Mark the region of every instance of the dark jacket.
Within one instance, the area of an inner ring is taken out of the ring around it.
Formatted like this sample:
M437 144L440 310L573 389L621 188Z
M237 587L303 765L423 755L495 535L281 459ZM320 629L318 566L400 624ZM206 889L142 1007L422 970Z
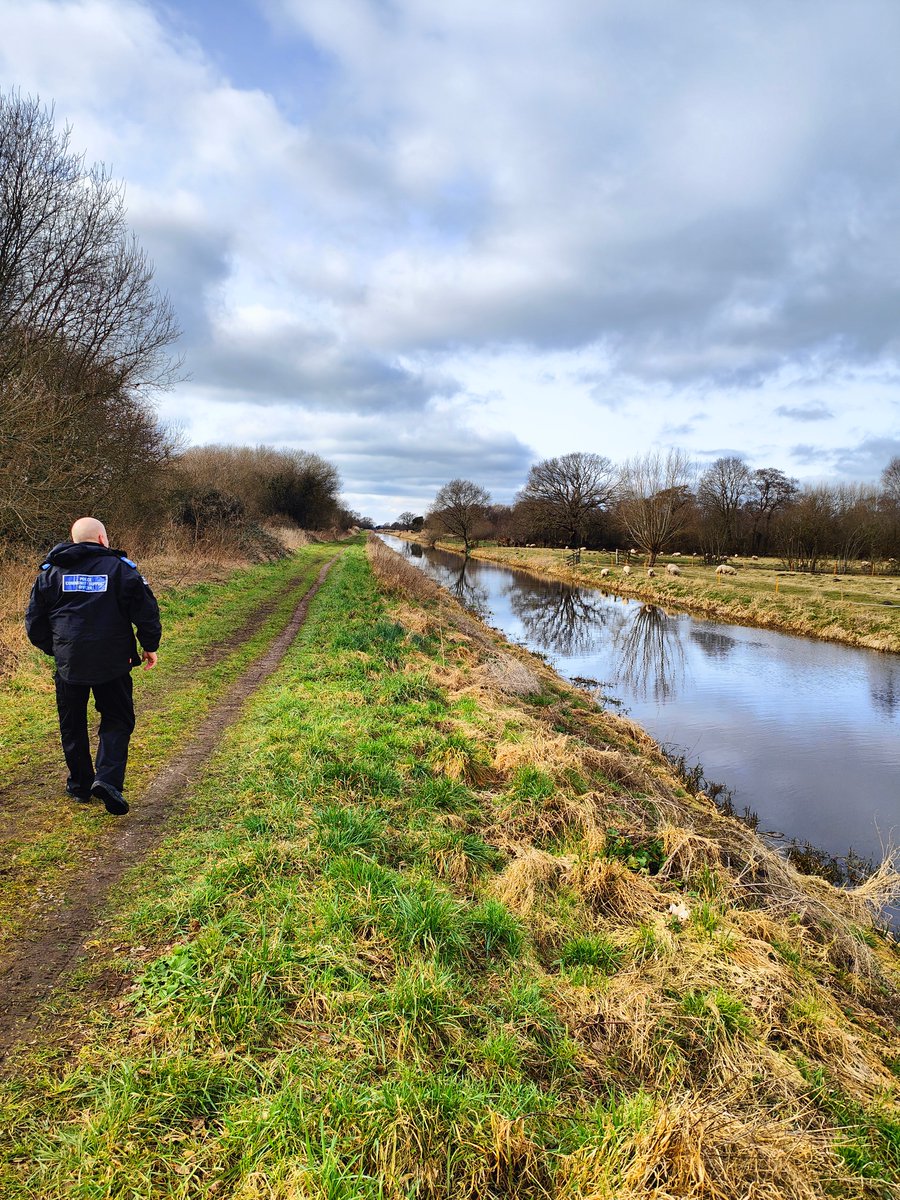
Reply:
M26 631L31 642L56 660L57 673L66 683L100 684L125 674L141 661L132 626L136 626L142 649L155 652L162 636L159 609L152 591L136 567L122 552L91 542L72 544L64 542L54 547L43 564L32 590L26 613Z

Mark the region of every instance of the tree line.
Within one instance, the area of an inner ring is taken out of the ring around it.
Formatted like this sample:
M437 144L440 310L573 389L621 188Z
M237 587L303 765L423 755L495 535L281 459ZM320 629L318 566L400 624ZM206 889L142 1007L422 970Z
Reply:
M699 555L711 563L735 555L778 556L789 569L815 571L824 563L846 572L852 563L879 561L889 569L900 569L900 455L889 461L877 485L842 483L801 485L774 466L752 470L740 456L722 456L702 469L683 451L673 449L633 456L618 467L602 454L577 452L536 462L511 506L494 504L486 488L471 480L453 479L440 488L427 514L404 513L394 527L422 529L433 539L443 534L461 538L466 554L476 541L490 538L506 544L641 550L651 566L660 554L678 552Z
M180 333L170 300L154 285L152 264L127 225L123 185L72 149L70 128L57 129L52 109L14 92L0 95L0 543L44 545L66 531L73 515L99 514L134 535L165 525L184 532L194 541L276 517L306 528L347 527L360 520L341 505L339 476L333 465L309 452L210 446L184 451L176 434L158 421L152 400L179 377L180 364L171 351Z

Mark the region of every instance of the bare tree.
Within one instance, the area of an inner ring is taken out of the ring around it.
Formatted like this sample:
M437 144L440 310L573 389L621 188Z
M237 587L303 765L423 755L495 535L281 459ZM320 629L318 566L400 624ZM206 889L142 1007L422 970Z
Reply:
M705 549L718 554L727 554L735 552L740 540L739 524L743 508L752 491L752 475L745 462L736 455L716 459L701 475L697 490L697 498L703 517L703 536L706 543Z
M660 553L664 552L685 526L693 513L693 500L691 485L695 472L692 462L682 450L670 449L666 453L652 452L628 460L622 467L618 515L628 535L648 556L648 565L653 565Z
M746 505L752 523L751 546L755 552L768 549L771 524L774 516L792 503L799 491L799 486L796 480L790 478L782 471L776 468L761 468L753 472L751 492Z
M883 494L888 501L900 507L900 456L894 456L883 470L881 477L881 485Z
M0 94L0 495L0 537L38 541L63 531L74 508L86 513L115 503L117 522L147 516L154 504L162 503L161 475L177 446L142 397L149 388L170 382L176 369L165 351L178 335L171 305L153 286L151 264L126 228L123 191L101 167L88 168L69 148L70 132L55 130L52 113L35 100Z
M51 357L67 391L103 384L107 395L169 383L176 368L164 352L179 336L171 303L154 288L152 265L126 226L123 185L113 181L102 166L86 167L83 156L70 151L70 129L56 130L52 113L37 100L13 94L0 96L0 378L43 357Z
M581 545L589 520L608 506L616 491L617 473L609 459L594 453L574 452L561 457L546 459L532 466L526 484L517 497L517 503L532 510L532 522L558 529L568 545Z
M428 524L434 529L462 538L467 556L472 542L478 535L480 530L485 527L488 510L491 504L490 495L484 488L469 480L453 479L439 489L427 518Z

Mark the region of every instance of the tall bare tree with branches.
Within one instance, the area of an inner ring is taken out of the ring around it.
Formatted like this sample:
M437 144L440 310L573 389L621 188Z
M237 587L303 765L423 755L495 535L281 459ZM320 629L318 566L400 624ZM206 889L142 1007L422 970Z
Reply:
M558 531L569 545L581 545L589 521L608 506L616 491L617 471L608 458L594 453L574 452L563 456L547 459L532 466L526 483L517 498L517 503L529 511L531 523Z
M671 449L665 453L651 452L626 460L621 475L621 496L618 508L618 515L628 535L648 556L648 565L653 565L660 553L664 552L685 526L692 515L693 501L691 486L695 472L693 464L683 450Z
M477 538L480 529L485 528L487 514L491 501L489 493L482 487L469 480L455 479L440 487L427 518L428 527L463 539L465 555L469 553L472 542Z
M55 128L52 112L35 99L0 93L0 490L0 536L42 540L75 508L85 513L114 501L118 516L148 506L159 469L167 464L174 449L173 439L160 428L144 397L150 390L170 383L178 369L166 352L179 334L171 305L154 287L152 265L126 226L123 188L100 166L86 167L83 157L70 150L70 130Z

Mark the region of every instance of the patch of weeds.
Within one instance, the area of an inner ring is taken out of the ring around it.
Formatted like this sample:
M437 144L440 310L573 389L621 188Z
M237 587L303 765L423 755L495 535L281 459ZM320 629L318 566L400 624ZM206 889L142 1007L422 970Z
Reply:
M788 942L775 938L770 938L770 944L782 960L795 967L801 966L803 961L800 953L791 946Z
M524 929L517 919L499 900L487 899L467 914L466 925L473 949L479 956L487 959L508 958L518 958L522 952L524 941Z
M712 934L721 924L722 914L716 907L706 902L701 902L692 909L690 919L695 928L708 934Z
M376 809L328 805L313 811L313 818L319 844L324 850L334 854L353 852L361 853L376 857L384 853L386 846L386 815Z
M475 796L466 784L457 779L449 778L445 775L429 776L417 786L415 799L417 805L452 813L459 813L471 808L476 802Z
M731 1040L740 1035L749 1035L753 1028L752 1018L742 1001L722 989L716 988L707 991L692 990L684 994L680 1002L681 1011L694 1019L697 1029L704 1040L708 1043L724 1040Z
M606 829L606 835L603 856L623 862L630 870L645 874L656 875L665 860L664 843L659 838L637 839L614 828Z
M271 822L266 816L259 814L248 814L243 819L242 823L247 832L253 835L260 836L270 833L274 828Z
M396 703L419 702L429 702L441 710L446 709L447 703L441 691L431 683L427 675L421 672L391 676L382 686L382 694L387 701Z
M478 1047L478 1058L500 1072L517 1072L521 1069L522 1051L519 1039L512 1030L505 1028L490 1032Z
M366 754L365 749L347 762L332 763L323 767L322 775L325 782L342 784L359 794L375 797L381 796L394 797L400 795L403 785L402 778L389 762L383 751Z
M477 787L485 786L493 781L494 774L485 749L460 733L452 733L445 736L439 744L428 755L428 764L436 774Z
M331 639L333 648L337 650L356 650L382 658L391 665L396 665L405 654L406 630L400 623L383 619L370 621L356 620L349 623L342 629L335 633Z
M196 987L198 977L198 965L194 949L191 945L181 945L174 948L169 955L154 960L137 982L137 991L134 1001L135 1012L148 1013L168 1005L182 990Z
M561 967L586 966L594 967L605 975L610 975L620 970L624 957L624 952L609 939L601 935L575 937L566 942L560 953L559 962Z
M662 956L665 952L666 948L652 925L642 922L633 930L631 947L634 960L639 964Z
M476 834L452 829L436 829L429 835L428 857L436 873L440 878L452 880L462 884L481 875L487 871L499 869L505 863L505 857L500 850L486 842Z
M523 801L538 802L549 799L554 795L557 789L556 783L552 777L534 766L526 765L517 769L512 777L509 791L513 798Z
M399 891L382 906L381 922L395 939L400 949L408 953L414 951L427 955L434 955L444 962L458 961L465 956L470 945L463 906L449 894L427 880L423 880L412 890Z
M387 1008L390 1016L400 1023L399 1039L401 1043L415 1042L425 1049L440 1048L457 1041L463 1036L466 1011L460 1001L460 984L451 972L434 963L420 963L399 970L387 994Z

